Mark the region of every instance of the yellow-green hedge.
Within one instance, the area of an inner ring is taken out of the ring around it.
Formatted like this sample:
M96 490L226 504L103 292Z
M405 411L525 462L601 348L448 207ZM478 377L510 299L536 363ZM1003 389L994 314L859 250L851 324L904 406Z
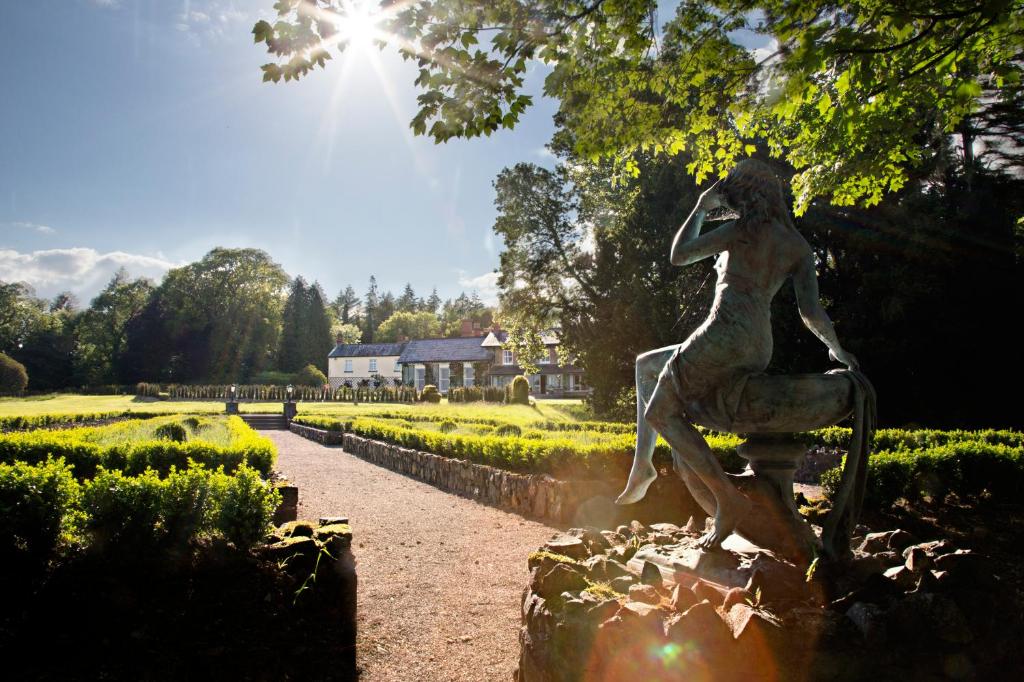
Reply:
M37 431L0 434L0 462L9 463L20 461L35 464L51 458L63 458L73 469L77 479L90 479L100 467L110 470L119 470L131 475L152 469L163 475L168 473L173 466L183 470L193 461L209 468L223 467L229 473L244 464L268 476L276 458L276 450L272 442L260 436L236 416L229 416L227 426L230 436L230 445L225 447L198 440L183 442L156 439L105 446L82 439L87 431L113 427L89 427L56 431ZM131 422L119 422L115 428L130 428Z

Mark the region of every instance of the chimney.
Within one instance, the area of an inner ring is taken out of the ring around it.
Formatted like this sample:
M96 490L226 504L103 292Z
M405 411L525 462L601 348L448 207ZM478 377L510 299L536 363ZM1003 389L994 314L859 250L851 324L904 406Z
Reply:
M336 344L341 346L344 342L342 334L339 332L336 337Z
M473 322L469 319L461 319L460 337L471 337L475 336Z

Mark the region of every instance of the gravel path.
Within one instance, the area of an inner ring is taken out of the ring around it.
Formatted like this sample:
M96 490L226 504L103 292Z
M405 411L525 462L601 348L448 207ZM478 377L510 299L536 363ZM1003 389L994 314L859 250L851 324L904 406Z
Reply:
M510 680L517 663L521 594L528 578L526 557L558 530L445 492L351 456L338 447L326 447L285 431L262 431L278 445L278 469L299 487L299 518L317 519L321 515L348 515L353 526L358 582L358 664L364 681L461 680Z

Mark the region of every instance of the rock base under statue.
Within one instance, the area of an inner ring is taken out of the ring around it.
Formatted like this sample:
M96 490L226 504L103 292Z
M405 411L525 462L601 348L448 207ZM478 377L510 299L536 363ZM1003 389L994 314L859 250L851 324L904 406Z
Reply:
M769 552L731 541L720 551L702 554L694 545L703 529L662 524L646 527L636 522L614 530L572 529L530 556L531 579L523 597L519 682L560 682L592 680L755 680L965 679L1013 676L1022 667L1017 644L1023 631L1022 617L986 559L943 542L919 543L903 530L864 536L849 563L812 573Z

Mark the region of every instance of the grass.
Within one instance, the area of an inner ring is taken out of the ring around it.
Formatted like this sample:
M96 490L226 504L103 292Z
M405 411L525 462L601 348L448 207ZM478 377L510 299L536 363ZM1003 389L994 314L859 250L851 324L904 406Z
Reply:
M63 432L73 437L107 447L145 441L160 440L157 430L163 425L171 423L182 423L182 418L178 415L143 420L130 420L101 427L91 427L72 429ZM197 417L193 428L186 424L187 438L191 441L199 441L222 447L230 447L233 439L225 417L211 416L209 417Z
M578 421L582 406L580 400L539 400L536 407L487 403L457 403L449 405L444 399L440 404L364 403L359 404L330 402L298 402L299 414L337 417L376 416L382 413L441 418L449 417L457 421L461 418L485 418L498 419L523 426L533 423L549 421L567 422ZM126 411L177 414L224 414L224 404L220 401L194 401L162 400L125 395L117 396L91 396L72 394L50 394L23 398L0 398L0 416L29 416L59 414L73 414ZM240 402L239 407L244 413L281 412L281 402Z

